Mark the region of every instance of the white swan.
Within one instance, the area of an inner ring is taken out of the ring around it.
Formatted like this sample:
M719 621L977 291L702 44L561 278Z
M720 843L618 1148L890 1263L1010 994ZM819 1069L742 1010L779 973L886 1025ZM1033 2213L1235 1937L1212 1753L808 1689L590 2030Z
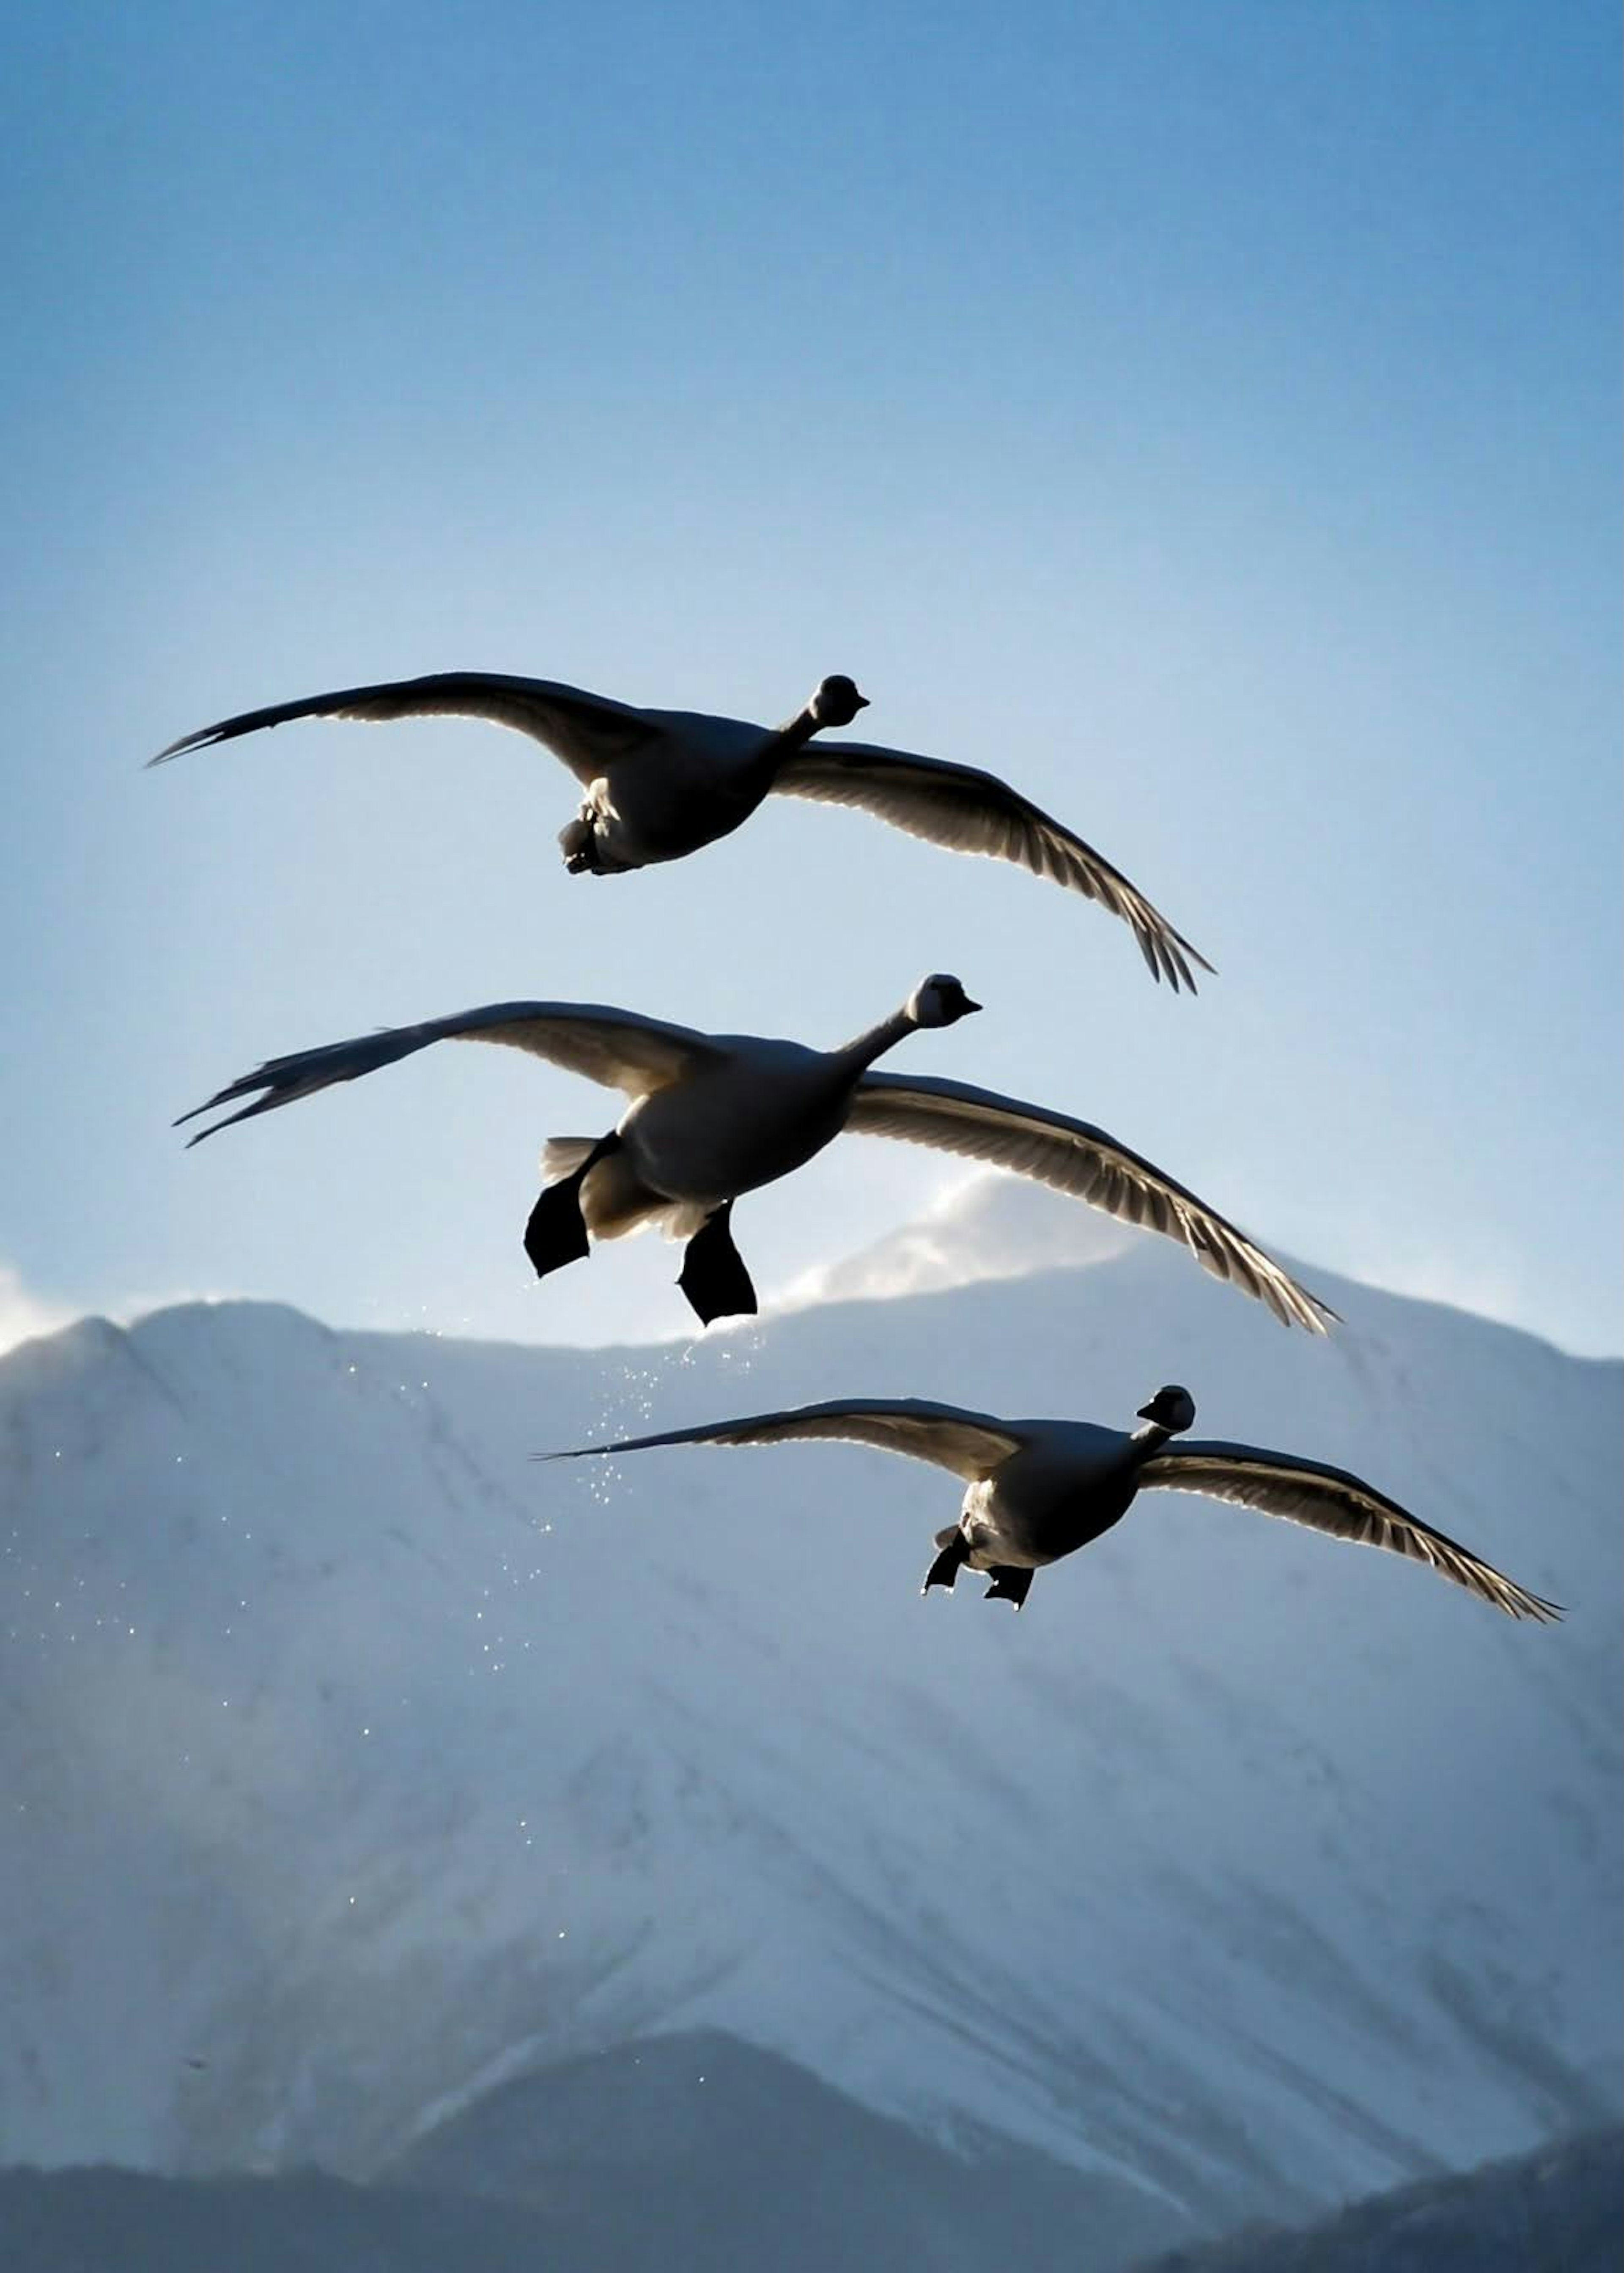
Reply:
M1098 902L1130 925L1153 975L1194 991L1192 963L1213 968L1120 872L1069 829L989 772L861 743L808 746L823 728L846 726L868 703L847 676L826 677L795 716L776 730L728 717L640 709L559 683L491 673L454 672L335 692L241 714L179 739L148 762L155 766L197 749L301 718L324 716L373 722L443 715L476 717L526 733L565 762L585 792L577 815L559 837L570 873L615 874L680 858L737 829L771 791L857 807L945 848L1009 859Z
M578 1458L683 1444L756 1445L807 1438L842 1438L928 1461L964 1478L968 1485L959 1522L935 1537L938 1552L921 1588L953 1586L958 1569L966 1566L991 1576L988 1595L1023 1603L1035 1571L1092 1542L1119 1520L1141 1490L1164 1489L1234 1501L1344 1539L1382 1548L1422 1562L1514 1618L1559 1619L1560 1607L1530 1593L1349 1472L1290 1455L1222 1441L1169 1443L1194 1425L1195 1406L1186 1389L1169 1384L1139 1412L1144 1427L1130 1434L1084 1422L1053 1420L1006 1421L952 1407L911 1400L843 1400L588 1447L549 1457Z
M539 1276L589 1253L589 1234L612 1238L653 1222L688 1244L679 1283L702 1320L756 1310L756 1298L728 1230L733 1200L802 1166L844 1129L908 1139L1012 1169L1184 1242L1207 1270L1266 1303L1280 1320L1320 1332L1334 1314L1199 1197L1097 1128L1045 1109L951 1083L871 1073L873 1061L917 1028L946 1026L976 1009L956 977L938 973L923 980L901 1009L842 1048L823 1053L790 1041L705 1034L607 1007L536 1001L494 1005L269 1061L181 1119L254 1098L189 1141L386 1066L442 1039L481 1040L522 1048L624 1092L634 1100L613 1130L599 1137L554 1139L545 1148L543 1171L553 1177L530 1218L524 1245Z

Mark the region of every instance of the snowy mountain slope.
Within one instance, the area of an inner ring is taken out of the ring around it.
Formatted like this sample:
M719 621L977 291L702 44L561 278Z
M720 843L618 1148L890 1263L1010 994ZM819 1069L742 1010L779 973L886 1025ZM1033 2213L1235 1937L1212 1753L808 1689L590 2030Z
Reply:
M861 1249L822 1266L785 1291L785 1308L854 1300L889 1299L1069 1265L1093 1264L1124 1253L1152 1236L1115 1219L1069 1203L1041 1186L1004 1174L980 1172L950 1188L929 1211Z
M810 1309L693 1347L590 1354L333 1333L289 1312L244 1306L164 1312L124 1333L90 1321L0 1366L5 1648L0 1707L9 1823L0 1904L0 2160L107 2159L186 2171L322 2164L370 2173L507 2076L657 2030L720 2028L795 2059L869 2105L945 2138L969 2124L1135 2185L1209 2232L1523 2148L1617 2106L1619 1373L1465 1316L1325 1281L1350 1324L1329 1347L1286 1334L1157 1243L1087 1267L898 1301ZM1575 1613L1562 1628L1522 1630L1406 1564L1197 1500L1148 1501L1087 1554L1039 1577L1026 1611L916 1593L951 1480L853 1449L648 1455L615 1468L530 1466L529 1453L624 1429L861 1390L1122 1420L1165 1378L1194 1390L1202 1428L1350 1463Z

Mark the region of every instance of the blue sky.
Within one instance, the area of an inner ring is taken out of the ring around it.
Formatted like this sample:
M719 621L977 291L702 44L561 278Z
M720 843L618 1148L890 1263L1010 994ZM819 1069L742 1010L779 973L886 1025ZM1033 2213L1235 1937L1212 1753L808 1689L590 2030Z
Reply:
M492 999L607 999L705 1027L843 1039L937 966L959 971L989 1015L895 1059L1048 1100L1104 1122L1272 1242L1321 1264L1490 1309L1586 1351L1619 1348L1618 34L1613 6L1461 0L1034 6L182 6L13 11L0 38L0 253L15 348L3 361L6 688L0 1324L197 1292L280 1295L332 1319L572 1339L679 1327L672 1251L638 1241L538 1289L517 1248L544 1136L607 1126L613 1099L501 1052L442 1052L185 1155L169 1119L265 1055ZM1122 864L1222 970L1193 1005L1153 989L1123 931L1060 892L847 816L786 804L689 864L607 884L566 880L553 849L573 784L545 753L477 724L300 728L144 776L151 749L225 712L351 682L459 666L537 672L638 701L780 718L826 671L859 678L872 738L1004 771ZM956 1170L926 1154L853 1140L739 1212L740 1243L769 1287L915 1213Z

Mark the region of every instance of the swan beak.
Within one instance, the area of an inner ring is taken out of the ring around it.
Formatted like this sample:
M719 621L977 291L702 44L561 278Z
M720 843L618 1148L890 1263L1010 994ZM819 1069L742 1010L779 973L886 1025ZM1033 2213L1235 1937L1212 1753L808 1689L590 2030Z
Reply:
M862 697L859 693L855 696L856 708L859 709L871 706L868 698Z
M1138 1409L1136 1416L1151 1421L1157 1420L1154 1402Z
M960 1005L961 1014L966 1014L978 1012L984 1009L982 1005L966 997L963 999Z

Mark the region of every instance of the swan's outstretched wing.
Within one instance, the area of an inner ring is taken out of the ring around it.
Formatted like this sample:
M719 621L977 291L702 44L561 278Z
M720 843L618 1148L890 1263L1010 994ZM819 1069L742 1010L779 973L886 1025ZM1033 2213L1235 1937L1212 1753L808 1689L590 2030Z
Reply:
M182 737L147 762L156 766L182 754L259 731L309 717L332 717L375 723L435 716L473 716L525 733L558 756L584 786L601 776L607 763L660 738L660 728L634 707L559 683L484 672L447 672L397 682L346 689L244 713Z
M1096 1127L1049 1110L954 1082L868 1072L858 1084L846 1125L850 1131L920 1143L1022 1174L1094 1205L1124 1221L1155 1230L1184 1242L1209 1272L1264 1302L1282 1322L1322 1332L1337 1314L1299 1286L1247 1237L1187 1189Z
M1096 901L1130 925L1153 975L1194 992L1192 962L1209 972L1214 968L1116 867L1068 829L989 772L883 747L846 742L808 745L779 771L774 790L815 800L861 808L914 835L951 850L1008 859Z
M522 1049L635 1098L665 1086L702 1066L719 1062L727 1053L710 1039L690 1030L605 1006L532 1001L498 1004L274 1059L231 1084L174 1125L262 1091L264 1095L189 1139L193 1145L229 1125L382 1068L442 1039L487 1041Z
M971 1482L987 1477L1019 1447L1019 1440L995 1418L949 1406L915 1400L837 1400L799 1408L581 1448L549 1456L556 1459L619 1453L658 1447L703 1444L735 1446L766 1444L800 1439L825 1438L854 1442L932 1463Z
M1349 1472L1295 1457L1237 1444L1192 1440L1165 1447L1144 1464L1139 1472L1139 1487L1189 1492L1235 1502L1346 1540L1375 1546L1422 1562L1513 1617L1545 1622L1561 1617L1560 1606L1536 1596Z

